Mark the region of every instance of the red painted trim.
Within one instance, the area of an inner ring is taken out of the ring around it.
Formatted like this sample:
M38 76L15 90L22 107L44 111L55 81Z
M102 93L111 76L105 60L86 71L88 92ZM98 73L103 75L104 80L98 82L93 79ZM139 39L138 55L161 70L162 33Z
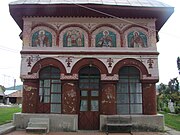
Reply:
M116 64L113 69L112 72L112 74L118 74L120 69L121 68L125 66L134 66L135 67L140 71L141 77L141 79L143 75L149 76L152 74L149 74L147 69L143 63L136 59L132 58L128 58L121 60L117 63Z
M53 52L47 51L22 51L19 53L24 54L39 54L54 55L60 55L64 54L73 55L159 55L159 53L157 52L117 52L119 51L115 52L106 52L98 50L100 52L95 51L97 52L80 51L78 52L73 51L75 52L71 51L70 53L70 51L66 52L60 51L51 51ZM77 48L74 49L77 50ZM110 49L109 47L108 49Z
M123 33L128 30L134 27L139 28L141 28L148 32L148 28L144 26L145 27L142 26L133 24L133 25L128 26L123 29L122 28L122 33Z
M105 63L103 63L99 60L95 58L84 58L82 59L81 59L77 62L76 63L73 67L71 71L71 75L72 74L78 73L80 69L86 66L89 66L90 64L95 67L97 67L100 71L101 74L108 74L108 71L105 65L103 64Z
M91 30L91 34L92 33L96 30L102 27L109 27L113 29L119 33L120 35L120 30L114 26L110 24L102 24L98 25Z
M37 24L33 26L32 25L32 30L38 27L47 27L52 30L57 34L57 30L52 26L48 24L44 23L39 23Z
M77 24L70 24L68 25L67 25L61 28L58 34L59 34L64 30L67 28L74 27L78 27L82 29L87 32L87 35L89 33L88 29L86 29L83 25Z
M39 70L47 66L53 66L59 68L61 73L67 74L65 73L67 73L65 68L63 64L59 61L57 59L51 58L45 58L43 59L42 59L35 63L35 64L32 68L30 73L35 73L39 72Z

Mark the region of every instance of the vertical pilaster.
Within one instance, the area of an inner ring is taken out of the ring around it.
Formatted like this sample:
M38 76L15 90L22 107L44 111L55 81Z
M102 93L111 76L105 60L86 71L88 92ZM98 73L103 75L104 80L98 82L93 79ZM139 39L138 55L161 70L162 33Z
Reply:
M157 114L156 99L156 90L155 83L143 83L143 113L146 115L153 115Z
M35 113L37 112L37 108L38 92L38 81L36 80L26 80L28 79L24 80L23 85L23 93L22 108L22 112L25 113Z

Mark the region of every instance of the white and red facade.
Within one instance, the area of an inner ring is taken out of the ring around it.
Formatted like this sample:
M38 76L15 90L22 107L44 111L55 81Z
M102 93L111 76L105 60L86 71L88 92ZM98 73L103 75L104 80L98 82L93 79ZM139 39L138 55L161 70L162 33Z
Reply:
M162 14L161 8L154 10L150 15L148 10L143 6L144 11L142 17L126 13L119 13L118 18L112 18L102 15L98 17L98 13L91 13L85 9L84 16L81 15L83 11L81 11L79 17L76 12L66 10L71 6L72 10L77 11L81 10L73 8L82 8L71 5L64 5L60 10L64 10L64 14L58 16L57 12L51 13L52 9L58 9L58 4L54 5L50 3L47 14L42 5L30 5L26 4L18 5L15 4L10 6L12 14L18 24L22 29L22 37L23 45L21 53L21 77L24 86L23 93L23 100L22 113L45 114L66 114L77 116L77 129L100 129L102 124L100 120L101 115L132 115L136 116L157 115L156 102L156 90L155 86L159 79L158 68L158 54L156 45L157 39L157 30L161 28L163 23L167 21L157 16ZM22 11L30 9L37 9L41 12L37 15L31 11L18 16L23 18L18 20L17 14L13 14L20 6ZM120 6L116 6L116 9L110 6L102 6L99 6L100 11L101 7L109 9L112 13L118 10L131 11L133 7L127 7L124 9ZM97 9L99 5L94 5ZM56 16L51 16L52 13ZM153 14L157 12L158 15Z

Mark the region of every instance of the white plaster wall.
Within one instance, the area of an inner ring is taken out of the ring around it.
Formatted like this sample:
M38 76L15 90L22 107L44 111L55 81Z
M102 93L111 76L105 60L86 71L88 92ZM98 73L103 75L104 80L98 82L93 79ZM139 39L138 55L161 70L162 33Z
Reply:
M149 73L150 75L151 73L151 77L143 76L143 79L158 79L159 75L158 70L158 61L157 56L148 56L150 55L145 56L131 55L132 56L126 55L98 55L94 56L90 55L54 55L37 55L37 54L35 55L22 55L21 70L21 76L28 75L28 72L31 72L31 70L34 65L38 60L36 58L37 56L41 59L47 58L50 57L58 60L63 64L66 69L67 73L71 73L71 71L73 67L80 59L85 58L96 58L103 62L107 69L109 74L112 72L114 66L120 61L126 58L133 58L138 60L142 62L146 67ZM108 67L108 62L106 61L110 58L113 59L112 66L113 67ZM69 68L67 65L67 62L66 61L69 56L72 61ZM152 61L153 59L152 68L149 68L149 64L148 61L151 57ZM31 62L31 66L28 66L28 61L29 57L33 58L33 61Z

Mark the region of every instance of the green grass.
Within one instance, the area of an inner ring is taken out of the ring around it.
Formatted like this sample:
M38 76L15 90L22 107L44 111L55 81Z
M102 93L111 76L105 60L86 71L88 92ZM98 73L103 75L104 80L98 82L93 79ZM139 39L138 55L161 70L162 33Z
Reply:
M21 108L17 107L6 107L4 108L0 108L0 125L7 123L12 121L13 117L13 114L19 112L21 112Z
M180 131L180 114L173 114L162 112L159 113L164 115L165 123L165 125L176 130Z

